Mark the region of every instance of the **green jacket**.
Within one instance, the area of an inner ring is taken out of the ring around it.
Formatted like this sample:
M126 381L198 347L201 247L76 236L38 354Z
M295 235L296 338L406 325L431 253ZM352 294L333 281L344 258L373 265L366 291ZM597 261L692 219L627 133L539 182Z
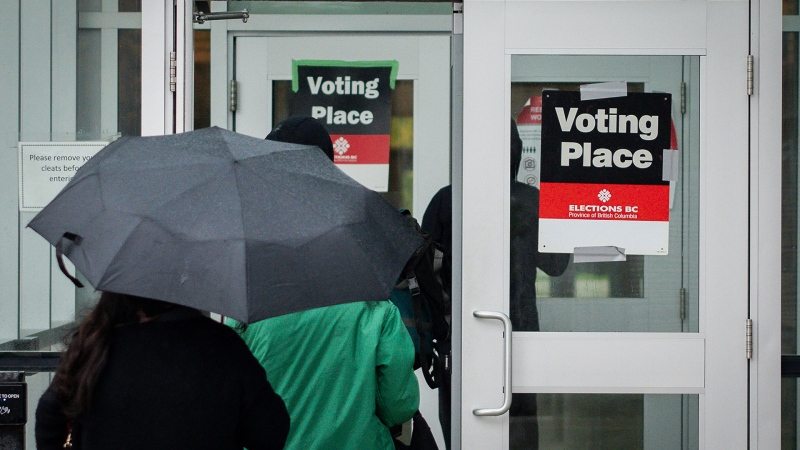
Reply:
M266 370L268 380L276 392L283 398L291 418L290 430L285 449L394 450L395 446L388 427L409 421L419 407L419 386L413 370L414 348L397 308L388 300L352 303L320 308L273 318L249 325L242 335L250 349Z

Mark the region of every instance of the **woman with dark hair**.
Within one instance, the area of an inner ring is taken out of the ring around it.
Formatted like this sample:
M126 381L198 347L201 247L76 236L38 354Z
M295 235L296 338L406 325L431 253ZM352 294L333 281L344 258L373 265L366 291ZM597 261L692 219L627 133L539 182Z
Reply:
M49 388L40 399L36 412L35 436L38 449L61 449L65 448L100 449L282 449L289 431L289 417L283 401L273 390L267 380L265 371L241 339L233 330L206 317L198 310L155 300L107 292L103 292L97 304L75 331Z

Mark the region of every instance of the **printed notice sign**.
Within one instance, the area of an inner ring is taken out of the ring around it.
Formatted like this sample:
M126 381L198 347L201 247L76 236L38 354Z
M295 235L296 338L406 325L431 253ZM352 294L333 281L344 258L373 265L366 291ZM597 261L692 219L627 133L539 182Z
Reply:
M45 207L63 188L72 178L77 170L87 161L109 143L107 142L54 142L24 143L20 142L19 147L19 205L20 211L37 211Z
M545 91L543 95L542 112L539 243L539 250L543 252L571 252L577 247L612 246L625 249L626 254L666 255L668 251L670 183L664 176L664 152L671 148L671 95L663 93L629 93L625 96L581 101L580 92Z
M293 115L311 116L321 121L331 136L334 153L334 163L343 171L370 189L380 192L388 192L390 144L391 97L397 75L398 61L336 61L294 60L293 65Z
M526 103L518 116L517 121L518 131L523 144L522 155L518 174L517 181L539 188L540 168L541 132L542 104L542 96L532 96Z

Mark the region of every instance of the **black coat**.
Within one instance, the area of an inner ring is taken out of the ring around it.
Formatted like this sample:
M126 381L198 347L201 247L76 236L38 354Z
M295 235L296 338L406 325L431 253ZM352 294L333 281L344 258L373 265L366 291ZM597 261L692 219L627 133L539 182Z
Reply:
M569 254L538 253L538 224L539 192L537 188L518 182L512 182L510 188L510 269L510 316L514 331L539 331L539 321L536 303L536 268L540 269L552 277L563 274L569 263ZM452 189L450 185L439 190L429 204L423 217L422 228L445 247L447 257L452 259Z
M265 371L234 330L198 314L118 327L114 333L107 363L96 386L91 407L75 423L72 436L77 449L240 449L246 446L250 450L283 448L289 429L289 416L282 400L268 383ZM67 421L54 394L49 389L40 399L36 413L35 435L38 449L61 449L66 437Z

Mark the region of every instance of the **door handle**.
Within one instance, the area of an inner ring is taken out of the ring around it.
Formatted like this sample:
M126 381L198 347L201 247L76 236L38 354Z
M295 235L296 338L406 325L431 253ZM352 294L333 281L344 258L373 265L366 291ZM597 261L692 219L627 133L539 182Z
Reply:
M511 389L512 385L511 372L512 343L511 339L512 325L508 316L504 313L491 311L473 311L473 315L477 318L494 319L503 321L504 331L504 402L502 406L496 409L484 408L473 409L473 414L477 416L499 416L507 412L511 408L512 396Z

